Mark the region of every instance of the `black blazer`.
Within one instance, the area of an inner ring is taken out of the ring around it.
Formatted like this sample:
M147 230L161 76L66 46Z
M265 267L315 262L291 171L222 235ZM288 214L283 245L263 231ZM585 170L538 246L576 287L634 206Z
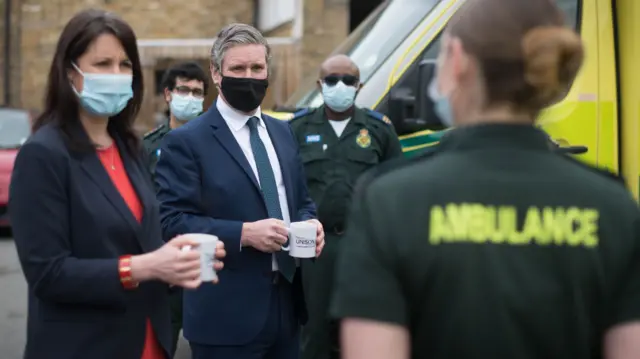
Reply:
M167 286L159 282L143 282L138 289L130 291L124 290L120 283L118 271L118 257L127 254L138 254L155 250L162 245L158 206L151 185L151 181L141 159L128 153L120 140L116 140L125 168L144 208L142 223L138 223L121 196L95 153L82 154L69 150L64 141L62 132L54 125L46 125L32 135L18 153L10 186L9 213L19 258L28 284L28 317L25 359L140 359L144 343L146 317L150 318L159 341L167 352L171 345Z

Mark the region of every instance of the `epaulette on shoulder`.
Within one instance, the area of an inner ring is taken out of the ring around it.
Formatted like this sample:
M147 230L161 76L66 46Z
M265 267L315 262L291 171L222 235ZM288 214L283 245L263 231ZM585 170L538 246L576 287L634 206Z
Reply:
M592 166L581 161L577 159L572 156L564 154L558 154L563 158L579 166L599 175L616 182L626 188L626 184L624 178L620 175L603 168L597 167Z
M304 108L294 113L293 116L290 121L294 121L300 118L302 118L313 113L317 109L313 108Z
M379 112L366 108L364 108L364 110L369 116L379 120L389 125L392 125L392 123L390 119L385 115Z
M159 126L149 131L143 135L143 140L146 140L151 139L160 133L163 129L165 125L164 124Z

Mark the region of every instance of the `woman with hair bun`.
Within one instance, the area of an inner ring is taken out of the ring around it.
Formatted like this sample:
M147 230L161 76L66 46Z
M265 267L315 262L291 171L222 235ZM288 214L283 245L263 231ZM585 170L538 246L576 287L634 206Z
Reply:
M547 135L534 125L542 109L561 100L567 94L583 62L584 50L579 34L564 26L562 13L551 0L467 0L452 18L445 31L431 92L439 118L455 128L442 139L440 148L433 153L361 179L352 204L352 210L337 269L338 277L332 312L341 322L343 359L420 358L445 359L513 359L592 358L623 359L640 358L640 212L635 201L616 176L588 166L549 148Z

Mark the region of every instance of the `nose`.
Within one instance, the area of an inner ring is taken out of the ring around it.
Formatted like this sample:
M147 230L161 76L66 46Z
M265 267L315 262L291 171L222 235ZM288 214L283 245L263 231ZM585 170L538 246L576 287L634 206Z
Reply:
M120 65L116 63L111 66L111 73L114 74L121 74L122 71L121 70Z

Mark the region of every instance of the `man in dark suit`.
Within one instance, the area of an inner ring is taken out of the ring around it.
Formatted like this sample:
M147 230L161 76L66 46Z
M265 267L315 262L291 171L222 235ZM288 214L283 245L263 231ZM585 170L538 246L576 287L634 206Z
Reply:
M297 359L299 355L299 328L306 320L306 310L300 277L299 262L280 249L288 240L287 224L298 221L311 221L317 225L317 256L323 250L324 236L322 226L315 218L315 207L308 194L296 140L288 123L265 116L259 109L268 85L270 47L259 31L249 25L233 24L224 28L218 35L211 52L211 75L221 95L207 112L198 118L171 132L165 137L156 171L164 238L170 238L179 233L199 232L218 235L227 247L225 270L219 274L220 285L202 285L198 290L184 292L184 335L190 342L194 359Z

